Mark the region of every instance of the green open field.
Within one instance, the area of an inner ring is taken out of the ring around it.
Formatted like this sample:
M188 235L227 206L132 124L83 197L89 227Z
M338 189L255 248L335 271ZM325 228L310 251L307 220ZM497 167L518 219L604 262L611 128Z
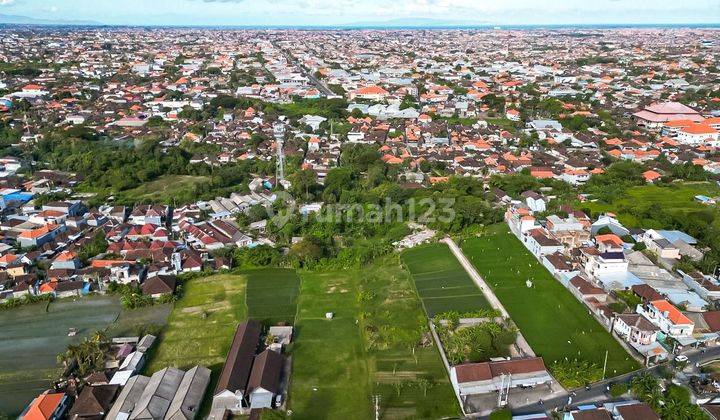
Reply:
M294 270L286 269L251 270L246 273L247 281L247 293L246 300L249 317L270 325L281 323L293 325L297 309L297 299L300 287L300 279Z
M293 372L290 401L293 418L318 420L325 419L367 419L373 416L372 395L381 395L381 418L439 418L458 415L459 408L437 350L431 343L426 347L418 345L427 327L427 321L408 274L401 267L396 258L390 258L359 270L351 270L301 273L302 283L296 322L297 335L293 350ZM325 312L333 312L333 320L325 319Z
M172 203L175 196L186 196L189 189L191 191L199 185L209 181L210 177L183 175L165 175L155 180L145 183L135 188L121 192L116 195L116 199L122 202L157 202Z
M223 274L189 280L183 284L183 295L176 303L169 317L167 326L162 332L159 343L152 352L149 362L144 371L150 374L165 367L170 366L186 369L198 364L206 366L216 372L221 369L238 323L247 318L247 308L245 302L246 276Z
M482 309L487 309L491 308L483 295L446 245L441 243L420 246L404 251L402 255L403 262L410 272L414 281L415 285L429 316L449 311L467 312Z
M165 367L170 366L186 369L198 364L209 367L213 374L209 390L213 388L226 357L238 324L250 317L261 321L272 322L292 322L296 311L296 303L300 280L293 270L279 269L258 269L241 271L237 274L220 274L188 280L183 286L183 295L176 303L169 317L167 326L162 332L159 343L151 352L145 373L150 374ZM210 392L206 396L204 410L209 410ZM268 304L272 301L279 302L275 307Z
M19 414L25 406L35 396L49 387L52 381L59 378L62 370L56 361L56 356L65 350L68 344L78 342L84 337L97 330L107 329L110 336L136 334L138 325L164 325L170 310L170 305L156 305L131 311L124 311L116 297L106 296L90 296L77 299L64 299L53 302L48 306L45 302L12 309L0 312L0 328L2 339L0 343L0 412L12 416ZM67 337L69 328L77 328L78 334L74 337Z
M639 368L638 364L593 317L583 305L533 257L516 237L511 233L505 224L490 226L482 237L466 240L462 245L464 252L494 291L534 351L545 359L547 365L565 358L584 360L602 366L606 350L609 351L607 368L608 376L618 375ZM526 286L526 279L531 279L533 283L532 289Z
M720 195L720 188L714 182L682 182L664 186L651 185L632 187L627 190L626 196L611 203L599 201L591 201L577 204L577 207L590 209L594 215L606 212L613 212L626 227L638 227L662 229L668 228L658 221L651 217L642 217L654 215L651 206L656 205L667 213L681 217L692 217L708 211L717 211L716 207L702 204L694 200L695 195L705 195L711 197Z
M205 401L200 410L201 415L209 413L212 393L230 347L237 325L248 317L245 299L247 277L242 275L220 274L188 280L183 285L183 295L175 304L169 317L167 325L161 334L159 342L150 351L147 364L144 369L144 374L149 375L168 366L186 369L199 364L207 367L212 370L211 382L205 395Z

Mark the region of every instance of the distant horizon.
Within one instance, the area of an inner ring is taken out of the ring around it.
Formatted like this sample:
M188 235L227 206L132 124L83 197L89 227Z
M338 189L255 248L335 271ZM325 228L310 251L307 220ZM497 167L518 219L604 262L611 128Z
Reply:
M127 0L120 2L109 0L0 0L0 23L89 24L105 26L180 27L322 27L385 26L387 22L407 22L405 26L416 27L433 26L461 27L526 26L658 26L679 25L683 26L720 25L720 3L716 0L639 0L631 2L616 0L506 0L501 3L491 0L398 0L391 2L380 0ZM440 22L424 26L423 22ZM12 22L12 18L19 18L20 22Z
M323 29L336 29L351 30L355 29L392 30L453 30L481 29L496 30L529 29L637 29L687 28L692 29L720 29L720 22L697 23L689 22L667 23L559 23L533 24L440 24L418 25L384 25L380 22L358 22L342 24L259 24L255 25L241 24L128 24L121 23L113 24L99 22L81 22L63 21L39 23L35 22L22 23L4 22L0 21L0 27L73 27L122 28L213 29L298 29L302 30Z

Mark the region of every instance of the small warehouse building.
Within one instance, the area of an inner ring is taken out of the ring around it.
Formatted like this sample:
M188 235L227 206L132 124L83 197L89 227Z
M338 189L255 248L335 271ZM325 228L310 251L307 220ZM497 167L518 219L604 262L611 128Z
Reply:
M515 359L477 363L470 363L453 366L450 372L451 381L456 391L461 397L498 392L504 389L523 387L532 387L543 384L549 384L553 379L548 373L541 357Z

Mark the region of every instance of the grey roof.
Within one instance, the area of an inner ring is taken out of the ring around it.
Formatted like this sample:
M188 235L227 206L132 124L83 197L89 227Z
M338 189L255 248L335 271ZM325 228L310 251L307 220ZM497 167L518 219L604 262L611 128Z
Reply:
M667 239L661 238L659 239L655 239L654 242L662 249L669 249L674 248L674 247Z
M173 367L168 367L153 374L133 412L129 418L130 420L139 419L157 420L164 417L179 387L185 372Z
M196 366L186 372L165 416L165 420L193 420L202 402L203 397L210 381L211 372L208 368L201 366Z
M123 388L111 409L108 411L107 420L115 420L120 413L130 414L139 400L146 386L149 382L151 378L141 375L131 377Z
M677 241L677 240L681 240L686 243L692 245L697 244L697 239L681 231L677 230L658 230L657 232L664 238L673 243Z
M153 335L148 334L144 336L143 336L139 343L138 342L137 348L139 351L146 352L154 343L156 339L157 338Z

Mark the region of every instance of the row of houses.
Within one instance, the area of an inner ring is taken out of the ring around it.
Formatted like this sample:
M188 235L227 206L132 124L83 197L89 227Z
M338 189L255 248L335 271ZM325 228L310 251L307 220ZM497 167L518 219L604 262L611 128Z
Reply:
M682 232L652 229L627 229L612 215L603 215L594 221L582 212L567 208L563 217L552 214L538 221L534 215L546 210L538 202L544 201L536 192L510 202L504 217L510 229L551 274L594 314L600 323L615 334L649 363L655 363L667 359L671 353L694 346L715 344L719 331L705 323L705 327L697 330L691 317L713 316L719 283L717 278L696 272L689 274L673 268L683 257L699 260L704 253L697 247L697 240Z

